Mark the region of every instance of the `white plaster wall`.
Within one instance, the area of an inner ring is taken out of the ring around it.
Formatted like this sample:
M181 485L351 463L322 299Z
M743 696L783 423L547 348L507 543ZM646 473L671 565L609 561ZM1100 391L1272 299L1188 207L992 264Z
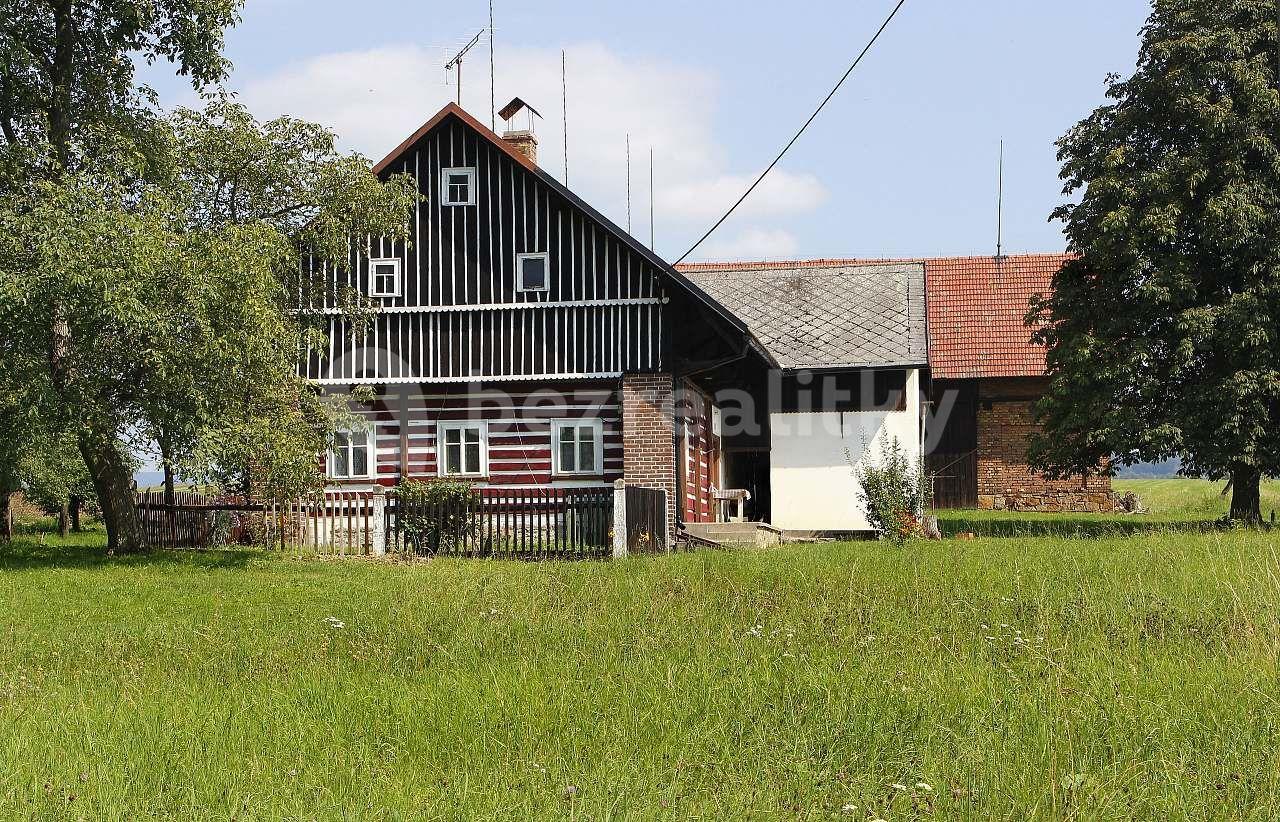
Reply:
M896 436L912 462L918 461L922 453L920 415L919 370L908 370L906 385L907 399L905 411L872 412L771 413L771 453L772 525L785 530L850 531L868 531L872 528L863 513L861 495L855 476L855 468L870 460L879 460L882 444Z

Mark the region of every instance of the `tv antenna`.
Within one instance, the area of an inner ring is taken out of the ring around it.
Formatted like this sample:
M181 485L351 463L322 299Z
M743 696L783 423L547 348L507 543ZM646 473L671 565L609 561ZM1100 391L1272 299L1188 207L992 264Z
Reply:
M1003 140L1001 138L999 150L998 177L997 216L997 240L996 259L1002 258L1003 206L1003 182L1004 148Z
M457 104L461 106L462 67L463 59L467 52L479 43L481 38L484 33L484 29L481 29L454 57L445 64L446 75L450 70L456 70L455 76L457 88Z

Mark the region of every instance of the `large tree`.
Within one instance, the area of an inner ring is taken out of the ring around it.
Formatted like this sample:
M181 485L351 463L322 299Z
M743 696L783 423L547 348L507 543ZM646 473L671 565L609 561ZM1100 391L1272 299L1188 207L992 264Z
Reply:
M1280 37L1274 0L1157 0L1143 32L1137 69L1130 79L1108 78L1106 104L1072 129L1058 144L1066 194L1079 198L1055 211L1078 258L1057 273L1052 294L1034 305L1030 321L1041 323L1035 337L1047 345L1052 387L1038 408L1045 432L1033 442L1032 457L1058 475L1086 471L1113 457L1113 466L1179 456L1184 474L1232 479L1232 518L1258 520L1260 477L1280 472Z
M403 179L379 183L362 157L337 153L331 132L286 118L259 125L242 108L217 99L206 112L159 113L148 90L135 84L132 57L172 60L200 89L223 79L228 67L220 52L223 30L234 21L238 0L17 0L0 26L0 279L0 332L48 357L38 391L56 397L92 479L111 548L132 551L145 547L132 499L130 453L146 439L161 442L166 466L208 471L238 464L249 488L297 490L323 441L325 410L295 373L300 342L317 332L306 315L293 311L300 291L323 287L299 264L302 243L321 259L346 261L348 238L366 233L403 236L415 193ZM249 481L251 464L260 482Z

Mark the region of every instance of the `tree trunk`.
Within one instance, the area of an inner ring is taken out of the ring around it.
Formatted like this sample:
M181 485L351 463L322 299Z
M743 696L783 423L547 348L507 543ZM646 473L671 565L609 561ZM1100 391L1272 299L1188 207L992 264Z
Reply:
M11 503L14 492L10 490L4 490L0 492L0 543L6 543L11 541L13 536L13 519Z
M125 553L143 552L147 549L135 503L134 491L127 461L121 453L119 444L113 435L107 435L87 428L79 437L79 448L93 482L99 503L102 519L108 533L108 549Z
M176 513L172 508L176 503L174 475L171 457L171 448L163 437L160 441L164 482L164 503L167 507L166 516L169 538L171 547L177 547L177 532Z
M58 532L60 537L64 538L68 536L69 530L69 505L68 501L64 500L61 505L58 516Z
M1233 489L1230 512L1230 519L1254 523L1261 522L1260 495L1261 471L1255 467L1237 463L1232 468L1231 480Z
M72 495L69 501L69 516L72 531L78 533L82 530L80 517L83 500L79 495Z

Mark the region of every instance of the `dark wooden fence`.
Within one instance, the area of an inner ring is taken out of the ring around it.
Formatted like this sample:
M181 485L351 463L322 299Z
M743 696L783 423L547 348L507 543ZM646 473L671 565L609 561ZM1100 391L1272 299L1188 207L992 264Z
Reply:
M433 501L390 499L387 508L387 532L397 549L422 555L448 555L468 557L496 557L530 559L583 559L607 556L612 546L613 489L586 488L582 489L549 488L516 490L486 488L474 490L470 495Z
M635 486L627 486L624 491L625 497L626 542L628 553L645 553L657 551L665 551L667 546L667 516L665 491Z

